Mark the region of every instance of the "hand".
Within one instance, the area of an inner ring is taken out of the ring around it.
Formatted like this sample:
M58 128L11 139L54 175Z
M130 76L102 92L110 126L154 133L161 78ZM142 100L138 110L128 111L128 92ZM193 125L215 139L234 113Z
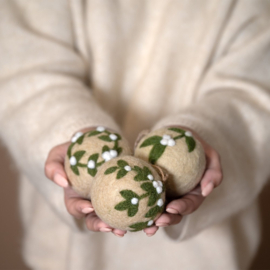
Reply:
M159 227L166 227L172 225L178 224L181 220L184 215L190 214L197 210L207 196L212 192L214 188L220 185L222 181L222 171L221 167L220 158L217 152L208 144L200 138L198 134L192 130L186 127L177 127L180 128L191 131L193 135L196 139L200 141L204 149L206 157L206 168L203 176L201 180L199 185L194 189L179 199L171 201L166 207L166 212L161 215L155 222L155 226L153 226L144 230L148 236L154 235Z
M60 145L55 146L49 153L45 165L45 175L51 180L59 186L64 188L64 199L67 210L72 216L78 219L85 218L86 225L89 230L97 232L113 232L116 236L123 237L126 231L115 229L111 227L102 221L95 213L92 205L90 201L82 198L75 192L69 184L66 173L65 174L64 163L65 158L70 142L67 142ZM81 132L85 132L93 129L85 129Z

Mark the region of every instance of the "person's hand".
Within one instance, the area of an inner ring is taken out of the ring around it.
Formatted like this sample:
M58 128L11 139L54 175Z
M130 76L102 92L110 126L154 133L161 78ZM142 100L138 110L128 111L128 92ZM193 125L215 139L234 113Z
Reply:
M149 237L155 234L159 227L166 227L171 225L175 225L179 223L184 215L190 214L197 210L207 196L212 192L214 188L220 185L222 181L222 172L219 154L208 144L204 141L192 130L186 127L174 126L176 127L191 131L193 135L196 139L200 141L204 149L206 157L206 168L199 185L194 189L179 199L174 200L168 203L166 207L166 212L161 215L155 222L155 226L150 227L144 230Z
M67 142L56 146L49 152L45 165L45 175L56 184L64 188L64 199L66 208L69 213L74 217L78 219L85 218L86 225L89 230L97 232L112 232L117 236L122 237L125 235L126 231L115 229L111 227L102 221L95 213L92 205L90 201L82 198L73 190L69 184L67 176L65 172L64 166L64 162L67 151L69 146L71 142ZM81 132L86 132L92 129L85 129Z

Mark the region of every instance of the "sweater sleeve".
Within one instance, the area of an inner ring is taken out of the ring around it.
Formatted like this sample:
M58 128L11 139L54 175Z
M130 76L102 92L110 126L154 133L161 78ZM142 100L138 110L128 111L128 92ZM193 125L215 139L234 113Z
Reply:
M70 10L67 1L63 0L54 1L42 0L2 0L0 4L0 96L1 103L0 110L0 135L16 163L21 173L25 175L36 189L46 200L55 212L70 225L76 227L73 218L67 213L63 201L63 191L44 176L44 165L50 149L59 144L68 141L74 132L86 127L103 125L119 132L119 128L112 118L105 113L96 102L90 89L87 84L88 67L87 62L76 47L73 25Z
M194 130L220 154L224 177L222 184L209 195L197 211L184 217L179 225L169 227L165 230L172 238L182 240L193 236L209 226L216 224L250 206L258 196L270 175L269 159L270 153L270 146L269 142L270 134L270 30L269 26L270 22L269 6L265 11L252 18L248 18L235 26L235 21L239 22L241 18L236 13L232 18L232 22L228 23L226 31L221 39L213 62L205 72L205 75L198 89L198 94L193 104L173 115L168 116L156 123L153 129L171 125L179 125L188 127ZM249 11L239 9L241 13L247 15ZM252 1L241 1L247 3ZM256 6L257 1L253 1Z

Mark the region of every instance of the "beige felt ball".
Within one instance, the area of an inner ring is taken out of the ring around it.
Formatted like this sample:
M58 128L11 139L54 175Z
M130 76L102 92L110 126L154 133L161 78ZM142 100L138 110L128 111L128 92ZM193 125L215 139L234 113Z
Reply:
M135 231L141 230L152 225L156 219L160 216L164 209L165 197L163 180L155 168L148 163L133 156L125 156L111 160L103 165L98 172L93 183L90 193L91 201L97 215L106 223L112 227L124 230Z
M75 191L83 197L88 198L92 182L101 165L110 160L119 156L130 155L131 151L128 142L117 133L113 133L103 127L98 127L94 130L85 133L77 132L71 140L72 142L68 149L65 159L65 170L71 185Z
M164 128L150 132L142 138L136 146L134 155L137 157L159 166L167 171L169 175L168 179L166 182L166 194L168 198L175 199L191 191L200 181L205 169L206 162L204 150L200 142L193 137L191 132L176 128Z

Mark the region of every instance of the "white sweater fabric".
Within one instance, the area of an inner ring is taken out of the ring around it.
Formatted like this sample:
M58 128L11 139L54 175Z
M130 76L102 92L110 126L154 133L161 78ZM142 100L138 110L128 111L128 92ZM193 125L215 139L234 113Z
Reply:
M32 269L65 270L108 270L219 269L247 269L255 255L260 239L260 218L258 214L257 198L270 174L269 158L270 146L270 1L263 0L58 0L1 0L0 5L0 135L13 157L20 171L20 208L25 232L23 251L25 261ZM155 236L148 238L143 232L129 233L121 239L111 234L90 232L86 230L83 220L79 221L69 215L64 205L63 190L45 177L44 172L45 161L51 148L69 140L74 133L82 128L101 125L122 133L129 141L132 146L139 132L146 128L155 129L170 125L181 125L193 129L220 154L224 176L223 183L208 197L197 211L185 217L179 224L159 230Z

